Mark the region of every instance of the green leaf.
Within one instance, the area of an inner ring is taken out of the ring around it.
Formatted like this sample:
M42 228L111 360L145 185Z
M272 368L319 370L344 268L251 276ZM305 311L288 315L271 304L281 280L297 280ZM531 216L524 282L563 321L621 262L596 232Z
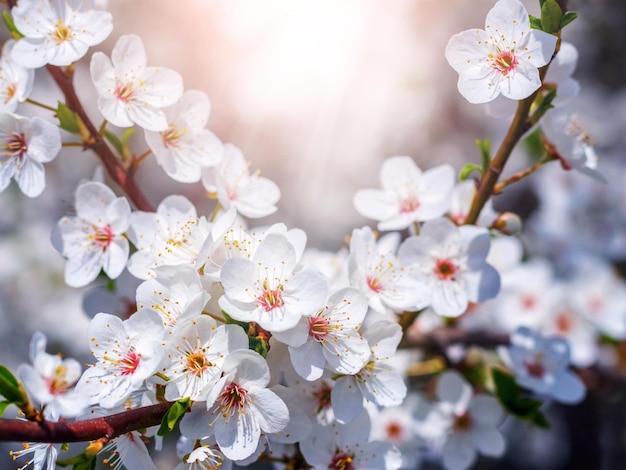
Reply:
M5 400L6 401L0 401L0 416L2 416L7 407L13 404L13 402Z
M563 28L578 18L578 13L574 11L569 11L565 13L561 19L560 26L561 30Z
M157 431L157 435L164 436L171 432L175 427L178 422L182 419L184 415L187 411L190 405L191 400L188 397L183 399L179 400L173 404L163 418L159 430Z
M545 5L546 0L539 0L540 4L540 7L543 7L544 3Z
M3 20L5 25L14 38L12 39L18 40L24 36L18 30L10 13L5 9L2 13Z
M542 140L542 131L541 127L537 127L534 131L527 136L523 141L523 144L530 157L534 160L538 161L545 156L545 152L546 153L544 144Z
M124 154L124 145L121 140L120 140L116 134L106 129L104 131L104 136L115 149L117 153L121 156L125 155Z
M535 425L544 428L549 427L549 423L540 411L542 401L534 399L523 397L521 388L516 382L513 376L498 369L492 369L492 375L496 391L496 395L504 408L511 414L522 420L526 420Z
M467 163L460 171L459 174L459 179L460 181L464 181L468 179L471 173L475 171L481 174L483 173L483 169L479 166L475 164L471 163Z
M130 127L125 130L122 135L121 141L124 147L127 148L127 144L129 139L134 133L135 132L135 128L134 127Z
M481 164L483 171L488 171L491 161L490 142L489 138L482 140L476 138L475 143L479 150L481 154Z
M4 366L0 364L0 395L4 396L6 400L12 403L19 404L17 405L24 403L26 397L25 397L18 381L8 369Z
M81 470L90 470L95 469L96 461L95 455L91 456L87 456L84 452L67 459L61 460L57 460L56 464L61 467L73 466L74 470L80 469Z
M563 17L563 13L558 3L554 0L545 0L541 8L541 23L545 32L550 33L554 33L560 30L561 25L561 21Z
M67 105L59 101L56 113L61 128L69 132L77 135L80 131L79 123L78 122L79 118L77 114L70 109Z
M250 328L250 324L248 322L244 322L238 321L229 316L226 312L222 310L222 314L226 320L227 325L228 324L233 324L241 326L247 334L248 333Z
M253 350L265 358L268 352L268 347L266 341L261 338L249 337L249 349Z
M532 15L529 15L531 29L543 30L543 27L540 19Z

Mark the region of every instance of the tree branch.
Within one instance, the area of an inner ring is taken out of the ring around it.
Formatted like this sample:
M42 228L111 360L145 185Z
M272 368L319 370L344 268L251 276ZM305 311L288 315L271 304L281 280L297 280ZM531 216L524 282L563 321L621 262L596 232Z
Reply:
M83 442L95 440L102 438L111 439L131 431L146 428L160 424L163 417L174 402L165 402L115 414L109 416L80 421L68 422L63 421L57 422L44 421L39 423L35 421L0 419L0 441L61 443L68 442Z
M139 210L150 212L154 211L153 205L149 202L128 171L116 157L98 130L89 118L82 105L76 93L73 83L73 75L68 73L60 67L50 65L46 65L46 68L65 96L66 104L82 120L90 135L90 142L85 143L85 148L93 150L97 155L106 168L109 175L120 187Z

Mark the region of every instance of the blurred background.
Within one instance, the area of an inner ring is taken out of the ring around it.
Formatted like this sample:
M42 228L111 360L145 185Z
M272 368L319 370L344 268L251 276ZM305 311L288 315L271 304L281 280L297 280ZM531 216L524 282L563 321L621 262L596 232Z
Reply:
M465 29L484 26L484 19L494 0L263 0L187 0L183 2L160 0L108 0L114 19L114 33L96 49L109 53L119 35L133 33L143 38L150 64L169 67L182 73L186 89L204 90L211 99L212 112L208 127L222 140L240 147L254 169L278 183L282 193L278 213L257 222L263 224L280 221L308 232L308 246L336 251L354 228L370 223L353 210L352 197L357 189L377 187L381 161L393 155L410 155L424 169L447 162L459 170L464 164L480 159L473 140L489 137L496 146L508 123L488 117L483 106L467 104L456 90L457 75L446 63L443 50L450 36ZM46 168L48 185L42 197L28 201L14 186L0 195L0 361L13 369L28 359L28 342L35 329L49 335L49 349L90 362L84 330L89 320L80 309L84 290L64 287L62 258L49 244L50 227L63 215L71 213L76 182L92 176L98 164L92 155L66 151ZM581 12L580 18L565 30L564 39L576 44L581 55L575 77L583 85L581 98L601 159L623 160L626 118L626 58L622 50L626 40L626 3L621 0L570 0L569 9ZM604 400L565 412L555 407L555 433L525 432L524 438L511 443L505 462L481 462L489 468L620 468L624 461L626 408L622 407L623 389L607 396L620 406L608 406ZM201 184L185 185L170 180L152 159L145 160L136 177L155 206L168 194L180 193L197 202L200 213L209 214L212 203L205 198ZM77 69L76 84L95 122L99 122L86 60ZM514 209L529 201L529 184L519 184L496 201L501 209ZM37 72L42 84L33 97L52 106L60 96L42 70ZM139 130L131 142L137 155L147 148ZM509 172L528 166L522 152L512 160ZM539 16L538 1L524 1L530 13ZM47 115L23 104L18 113ZM1 452L0 468L14 468L16 464L1 460L7 453ZM160 469L174 468L166 452ZM607 409L613 418L605 421Z

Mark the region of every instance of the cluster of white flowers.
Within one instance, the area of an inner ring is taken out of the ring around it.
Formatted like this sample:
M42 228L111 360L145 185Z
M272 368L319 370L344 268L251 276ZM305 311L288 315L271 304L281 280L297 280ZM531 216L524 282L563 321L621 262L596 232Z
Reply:
M626 285L603 263L592 258L568 280L556 280L547 261L537 258L521 263L521 245L510 234L519 231L519 219L511 214L498 214L488 202L472 224L467 223L479 191L473 181L455 182L455 170L447 164L422 171L409 156L387 158L380 171L381 189L363 189L353 197L356 211L375 222L382 236L367 226L354 229L345 248L334 254L306 249L306 233L280 224L253 227L246 221L274 213L281 193L275 183L251 171L241 151L206 129L211 107L204 92L184 89L182 77L168 68L149 66L142 40L133 34L119 37L109 57L101 51L91 55L90 72L102 118L99 139L109 123L121 128L142 127L146 145L168 177L182 183L199 183L216 203L213 214L201 215L192 201L181 195L166 196L154 211L136 210L103 181L83 181L75 191L74 214L59 219L53 239L65 260L65 283L73 287L88 286L100 276L115 281L126 271L139 281L131 311L124 317L102 308L90 321L87 336L95 362L82 371L77 361L47 354L45 337L37 332L31 342L31 365L22 365L17 374L29 397L41 408L42 419L53 421L111 414L169 401L185 407L180 416L177 470L230 468L264 459L282 463L303 461L303 468L345 470L415 468L421 458L434 455L449 470L470 468L479 454L496 457L505 453L505 439L499 429L508 404L498 388L483 382L481 394L458 371L448 370L437 378L436 392L427 399L409 390L407 379L411 368L398 349L404 337L450 321L464 329L511 334L510 347L501 347L485 364L512 370L516 383L539 397L575 404L584 398L586 388L568 366L588 366L597 360L598 336L626 339ZM0 157L0 192L14 179L25 196L38 196L45 188L44 164L56 157L62 147L60 128L44 119L13 114L31 93L36 67L70 66L112 33L112 15L77 0L19 0L11 12L17 39L6 42L0 61L0 141L5 151ZM471 103L486 103L501 96L516 101L559 90L546 117L546 136L565 128L570 143L557 143L564 161L595 175L595 156L589 137L558 109L573 99L579 86L571 77L578 54L565 42L556 56L557 36L532 28L528 13L518 0L499 0L488 14L484 30L465 31L452 37L445 51L449 63L459 74L458 90ZM112 468L155 469L146 445L157 431L153 428L129 431L107 442L102 450ZM34 468L52 470L60 448L47 444L14 453L15 458L34 453ZM420 316L410 331L405 318ZM553 62L544 80L541 68ZM448 350L449 362L460 360Z

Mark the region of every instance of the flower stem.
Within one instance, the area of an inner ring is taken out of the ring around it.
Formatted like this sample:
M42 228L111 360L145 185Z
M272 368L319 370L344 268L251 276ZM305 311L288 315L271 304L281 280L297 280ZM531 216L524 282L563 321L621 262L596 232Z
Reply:
M37 101L29 98L28 98L24 101L28 103L42 108L56 113L57 109Z
M529 115L534 101L542 89L538 89L526 99L519 101L516 112L501 145L493 159L491 161L489 167L482 177L468 214L465 220L464 224L475 224L484 206L494 192L495 187L500 176L513 150L520 140L523 135L529 130L532 125ZM543 80L550 64L539 69L540 79ZM552 58L556 55L560 48L560 35Z
M554 160L551 156L547 156L527 169L522 171L499 183L494 186L494 193L496 194L502 191L506 187L516 182L517 182L535 172L545 165L547 163Z

